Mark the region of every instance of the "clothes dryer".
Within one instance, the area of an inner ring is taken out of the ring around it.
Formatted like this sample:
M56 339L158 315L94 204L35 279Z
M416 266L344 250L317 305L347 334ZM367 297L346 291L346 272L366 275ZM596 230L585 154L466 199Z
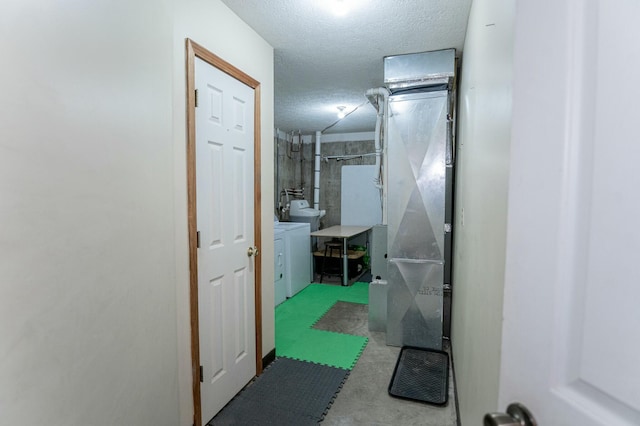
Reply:
M285 277L286 297L292 297L311 283L312 277L310 227L310 223L286 222L274 222L274 230L284 230L285 252Z
M286 300L286 253L285 234L285 230L274 228L274 295L275 307Z

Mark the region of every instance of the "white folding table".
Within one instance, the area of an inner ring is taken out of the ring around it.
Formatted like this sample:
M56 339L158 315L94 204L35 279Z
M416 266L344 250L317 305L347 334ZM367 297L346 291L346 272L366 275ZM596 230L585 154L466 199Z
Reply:
M347 243L349 239L359 235L368 231L373 227L369 226L349 226L335 225L324 229L312 232L310 235L314 237L337 238L342 239L343 245L342 256L343 254L343 266L342 285L348 285L348 245Z

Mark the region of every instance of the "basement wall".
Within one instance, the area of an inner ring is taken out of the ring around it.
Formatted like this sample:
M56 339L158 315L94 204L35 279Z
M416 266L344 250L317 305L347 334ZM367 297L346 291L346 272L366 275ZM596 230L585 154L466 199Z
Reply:
M3 2L0 13L0 56L5 59L0 71L0 284L0 425L179 425L176 313L176 292L172 118L172 1L166 0L63 2L32 0Z
M341 173L342 166L349 165L371 165L375 164L375 156L368 156L359 158L338 161L334 159L328 160L328 162L322 162L320 176L321 174L320 209L326 209L327 213L325 217L321 219L321 223L322 227L328 227L341 224L341 186L342 184ZM364 141L328 142L321 145L322 156L328 156L354 155L375 152L374 140Z
M185 37L189 37L261 82L262 177L262 235L263 327L263 355L274 348L273 273L273 213L273 49L219 0L140 0L132 2L51 2L47 0L7 1L0 8L0 53L7 63L0 70L0 280L0 425L76 425L189 426L193 420L190 337L185 140Z
M452 333L452 344L462 425L480 424L485 413L498 410L498 395L504 284L511 118L513 44L515 3L509 0L474 0L470 15L463 54L459 96L459 129L457 141L457 167L455 195Z
M279 214L280 220L288 220L288 211L281 210L287 205L286 197L281 193L285 188L304 189L304 197L312 206L313 202L313 188L314 184L313 179L315 146L311 141L311 136L303 136L303 143L299 144L297 133L293 142L291 140L291 135L280 134L277 138L276 161L274 168L276 172L274 175L275 189L281 192L275 202L276 207L280 207Z
M293 144L284 135L280 134L277 138L278 148L278 160L274 167L278 167L278 175L273 177L280 180L274 184L281 189L286 188L304 188L305 199L313 206L314 198L315 136L303 135L303 142L300 146L297 142L297 133ZM340 224L341 216L341 169L343 165L375 165L375 156L364 157L338 161L334 159L320 162L320 179L321 183L320 196L320 208L327 211L326 216L320 220L322 228ZM322 156L332 156L355 155L375 152L373 133L331 134L322 136L321 151ZM288 212L280 214L280 220L289 220ZM278 199L282 202L282 206L286 205L286 199L283 195Z
M275 346L274 278L273 225L273 207L274 106L273 48L219 0L183 0L175 2L173 38L173 124L175 196L175 224L177 291L179 383L180 389L181 426L191 425L193 414L189 310L189 278L187 216L185 78L185 38L189 38L249 75L261 83L261 174L259 191L262 195L262 215L261 222L262 244L259 255L262 259L262 353L265 357Z

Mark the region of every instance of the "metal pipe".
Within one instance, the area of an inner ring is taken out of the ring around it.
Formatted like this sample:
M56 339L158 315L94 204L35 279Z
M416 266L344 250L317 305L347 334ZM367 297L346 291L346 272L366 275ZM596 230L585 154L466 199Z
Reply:
M316 130L315 149L315 156L314 179L314 208L319 210L320 192L320 180L321 146L321 132Z
M326 161L334 159L338 161L344 160L348 160L358 158L377 155L377 153L373 152L371 153L358 154L344 155L340 155L322 156L322 159Z
M279 193L280 195L280 176L279 169L280 171L279 163L280 159L279 158L279 149L278 136L279 130L277 127L275 130L275 135L274 139L276 152L275 159L276 182L275 185L275 197L274 204L277 214L278 218L280 218L280 207L281 209Z
M300 181L300 188L304 188L305 184L304 177L304 156L303 141L303 137L300 130L298 132L298 141L299 145L298 150L299 159Z
M388 182L388 167L386 166L388 163L388 155L387 151L383 146L382 152L381 178L383 182L382 189L382 224L388 224L388 206L387 202L388 198L388 187L385 182ZM388 137L389 119L391 112L389 106L389 96L386 96L384 100L384 105L385 113L383 117L383 127L384 137L383 141L385 145Z

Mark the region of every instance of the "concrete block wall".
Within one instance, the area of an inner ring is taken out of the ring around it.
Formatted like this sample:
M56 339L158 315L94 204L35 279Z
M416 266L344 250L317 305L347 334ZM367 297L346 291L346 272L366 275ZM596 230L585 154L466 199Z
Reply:
M303 188L305 198L311 203L313 203L313 179L314 157L314 145L310 143L304 143L300 144L296 141L292 143L289 135L283 138L280 134L277 139L277 150L275 151L274 176L274 187L276 192L275 207L278 211L280 220L288 220L288 211L283 213L279 206L279 202L283 208L286 204L286 197L280 196L280 192L285 188Z
M353 159L339 161L334 159L322 162L320 176L321 187L320 194L320 208L328 211L325 217L321 219L321 227L327 227L340 224L341 214L341 169L343 165L368 165L375 164L375 156L366 156ZM374 152L374 141L348 141L346 142L340 142L322 143L321 148L321 152L323 156L347 155L356 155L370 153Z
M277 139L277 147L274 168L277 172L274 178L276 191L280 191L284 188L304 188L305 197L310 204L314 204L313 190L315 143L309 143L313 138L304 135L305 144L290 143L290 137L284 137L281 133ZM346 165L370 165L375 164L375 156L366 156L347 160L338 161L334 159L321 162L320 184L320 209L326 210L327 214L321 221L321 228L340 224L341 210L341 166ZM375 148L373 140L326 142L321 143L321 156L327 156L356 155L373 153ZM278 208L278 202L281 201L283 207L286 202L285 198L277 195L275 207ZM279 215L280 220L288 220L288 212Z

